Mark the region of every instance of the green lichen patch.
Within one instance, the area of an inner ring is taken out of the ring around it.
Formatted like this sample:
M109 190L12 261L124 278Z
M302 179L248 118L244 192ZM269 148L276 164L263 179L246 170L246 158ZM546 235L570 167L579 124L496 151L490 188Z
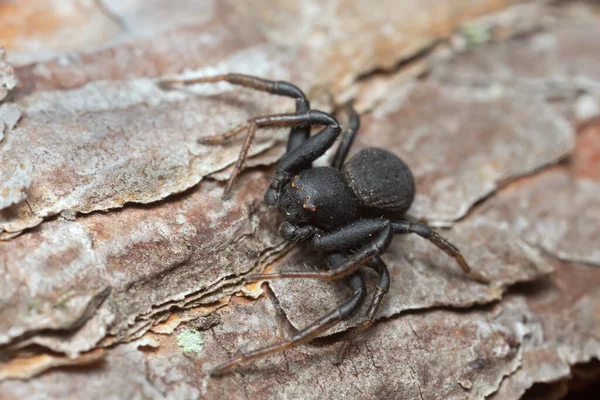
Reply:
M196 352L198 353L202 351L204 342L203 341L200 333L194 330L183 330L177 337L177 343L180 348L185 352Z

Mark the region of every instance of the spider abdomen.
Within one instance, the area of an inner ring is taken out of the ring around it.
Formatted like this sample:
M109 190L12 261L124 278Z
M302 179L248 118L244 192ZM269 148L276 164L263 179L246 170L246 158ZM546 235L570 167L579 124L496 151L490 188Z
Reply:
M394 154L379 148L367 148L362 150L345 163L342 169L343 176L355 194L363 209L370 214L402 214L408 210L415 196L415 188L413 176L408 166Z

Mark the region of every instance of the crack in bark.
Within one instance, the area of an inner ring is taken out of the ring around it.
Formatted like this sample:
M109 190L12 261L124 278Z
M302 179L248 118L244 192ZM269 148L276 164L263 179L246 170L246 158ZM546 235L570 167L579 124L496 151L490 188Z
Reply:
M40 335L61 335L73 333L83 326L94 314L97 309L100 308L111 292L112 288L110 286L106 286L91 297L79 316L66 327L54 328L48 328L26 331L21 335L9 338L9 342L0 345L0 349L7 349L8 352L12 349L18 350L21 343ZM43 349L47 346L40 345ZM51 349L47 348L47 350L52 351Z
M289 337L297 333L298 333L298 329L295 328L288 318L287 315L281 306L279 300L272 290L266 281L263 285L264 289L265 287L264 293L265 292L275 311L275 315L277 323L280 329Z
M421 400L424 400L424 398L419 380L416 377L416 373L413 367L412 362L413 364L412 358L410 354L406 353L407 355L407 365L409 369L411 372L411 377L414 383L416 384Z
M408 322L409 327L414 335L423 346L423 348L426 352L430 353L431 352L427 347L425 344L425 342L422 338L416 331L410 322Z
M335 367L337 368L340 380L341 381L343 381L344 377L343 379L343 373L340 366L336 364L334 364L334 368Z
M322 394L326 393L325 392L325 391L320 381L318 376L315 377L315 378L317 385L319 388Z
M353 359L352 357L348 357L348 361L350 361L350 363L351 363L355 373L355 376L358 376L359 374L358 369L357 369Z
M524 238L520 237L522 241L526 243L530 246L535 248L539 250L543 256L550 258L554 260L562 262L582 265L587 266L592 268L596 268L600 267L600 264L592 262L579 260L575 260L568 257L562 257L550 250L545 247L541 244L536 243L532 243Z
M214 340L226 353L228 357L232 357L232 355L228 349L218 340L216 334L214 330L214 327L209 328L209 329L211 332Z
M518 174L518 176L510 177L495 182L495 188L490 192L478 199L470 205L463 215L456 219L451 221L443 221L449 224L448 226L444 225L443 228L450 227L456 223L471 218L479 213L483 212L493 197L513 184L518 183L519 181L532 178L556 167L557 165L571 156L572 152L564 155L561 158L557 159L528 172Z
M403 70L407 66L417 61L424 60L435 51L438 46L447 41L443 39L438 39L416 50L414 53L403 56L397 60L393 66L389 68L385 68L377 67L371 70L357 75L353 82L356 83L368 80L380 76L390 76L395 75Z
M365 340L364 344L372 364L375 369L379 369L382 367L377 366L374 359L372 350L369 347L366 341Z
M94 2L101 13L115 23L121 30L124 33L128 32L127 26L124 19L116 13L109 8L107 4L105 4L104 0L94 0Z

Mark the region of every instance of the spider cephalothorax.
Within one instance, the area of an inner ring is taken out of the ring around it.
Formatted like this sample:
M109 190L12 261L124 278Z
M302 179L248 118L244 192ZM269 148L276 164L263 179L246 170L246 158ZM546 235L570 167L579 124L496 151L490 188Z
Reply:
M310 224L327 231L346 224L354 220L359 216L360 208L359 202L339 170L329 167L318 167L302 171L292 178L289 183L282 187L278 206L286 221L293 224L302 225Z
M480 282L486 282L485 278L470 269L457 248L424 224L401 219L414 200L415 190L413 176L408 166L393 153L374 147L363 149L346 162L346 158L359 127L359 116L348 106L349 124L343 133L336 118L324 112L311 109L303 91L288 82L272 81L246 75L229 74L189 80L170 80L160 82L164 88L176 84L190 84L222 81L296 99L296 112L254 118L222 135L201 139L202 143L219 143L244 131L248 132L239 157L225 191L227 196L245 160L247 152L257 129L275 127L291 127L286 154L277 165L276 174L265 194L265 203L271 207L278 208L285 220L279 228L280 235L287 241L305 242L324 253L328 268L317 271L296 271L250 275L246 280L255 281L279 278L310 278L330 280L345 278L353 294L348 300L323 317L297 333L288 341L249 352L215 368L212 374L219 374L241 363L306 343L321 333L356 313L366 298L366 286L358 270L362 266L370 267L378 273L379 280L363 323L348 335L337 358L339 363L352 339L372 324L382 299L389 288L390 278L386 265L380 257L390 245L393 235L414 233L430 241L457 261L465 273ZM341 133L341 141L329 167L312 167L312 163L334 145ZM312 126L324 126L319 132L310 136Z

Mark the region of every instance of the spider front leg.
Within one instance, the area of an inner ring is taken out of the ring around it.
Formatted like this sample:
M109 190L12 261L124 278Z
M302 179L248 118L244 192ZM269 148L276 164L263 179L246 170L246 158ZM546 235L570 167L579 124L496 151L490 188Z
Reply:
M406 221L391 221L380 219L362 219L328 233L323 233L311 226L295 227L288 223L284 223L280 229L282 236L288 240L309 240L313 247L326 251L359 249L349 259L348 263L343 269L324 272L313 272L295 271L270 274L260 274L247 276L248 280L259 280L275 278L310 278L331 280L352 272L359 268L361 264L381 254L387 249L393 233L405 234L414 233L430 241L447 254L455 259L465 273L473 279L481 283L489 283L489 280L470 268L458 248L427 226L423 224ZM367 242L367 246L361 247Z
M291 339L281 343L251 351L216 367L211 373L212 376L218 376L238 365L248 361L293 348L310 341L321 333L326 331L340 322L349 318L355 314L361 306L366 296L366 286L360 274L356 273L349 277L348 282L353 292L351 297L334 310L311 324L294 335ZM328 257L335 262L343 261L344 256L338 254Z
M224 192L224 198L228 195L235 179L243 167L247 154L257 129L284 127L299 127L326 126L321 131L306 140L286 154L277 167L278 175L273 182L280 182L277 191L285 181L281 176L288 176L290 171L299 170L308 166L317 158L333 145L341 130L337 121L330 114L315 110L309 110L308 112L297 114L278 114L253 118L242 125L248 132L238 158Z
M332 116L321 111L311 110L307 115L312 115L311 120L311 125L325 125L325 128L287 152L277 165L276 174L267 191L264 199L267 206L273 207L278 205L282 187L291 179L294 174L304 169L310 168L313 161L325 153L328 149L332 147L341 132L341 129L336 119Z
M354 253L348 256L344 263L327 271L294 271L265 274L254 274L246 277L246 281L255 281L282 278L307 278L327 280L335 280L353 273L370 260L384 253L390 245L393 235L392 227L389 221L377 219L360 220L334 231L320 235L314 235L310 240L311 245L318 249L330 252L333 251L358 249ZM309 235L310 231L317 232L312 228L303 227L294 231L299 235ZM280 231L288 230L283 225Z
M248 88L259 91L281 96L292 98L296 100L296 114L305 113L310 110L310 104L306 96L300 88L286 81L277 81L269 80L253 76L241 74L225 74L221 75L186 79L171 79L159 81L159 85L164 88L171 88L176 85L182 85L186 86L203 83L208 83L227 82L231 84ZM226 133L199 139L199 142L205 144L218 144L237 136L247 128L247 124L241 124ZM293 127L290 132L287 149L288 151L300 144L310 136L310 126L300 126L298 127Z
M197 84L224 82L276 95L293 98L296 100L296 114L307 114L310 110L310 104L305 94L297 86L285 81L275 81L264 79L254 76L239 74L224 74L204 77L181 79L164 79L158 82L159 87L166 90L170 90L179 85L186 86ZM252 119L222 134L199 139L198 142L202 144L219 144L231 139L246 131L248 132L239 156L225 191L224 196L229 193L233 181L240 171L244 163L256 131L259 126L253 125ZM309 137L312 124L300 124L291 126L287 147L288 152L300 145Z

